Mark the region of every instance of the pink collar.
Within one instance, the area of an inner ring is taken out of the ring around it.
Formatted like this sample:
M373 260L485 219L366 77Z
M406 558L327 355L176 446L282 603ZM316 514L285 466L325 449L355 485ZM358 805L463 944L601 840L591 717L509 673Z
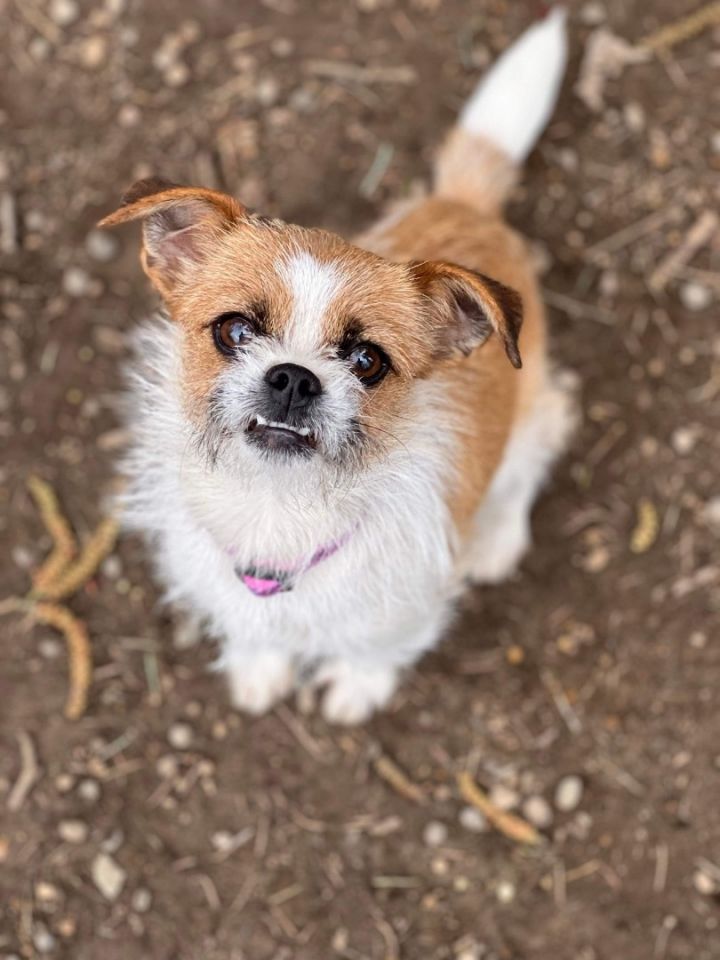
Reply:
M292 590L298 577L332 556L340 550L350 539L355 528L341 537L322 546L315 551L309 559L280 567L274 567L264 562L256 563L245 569L235 568L236 575L254 595L261 597L267 597Z

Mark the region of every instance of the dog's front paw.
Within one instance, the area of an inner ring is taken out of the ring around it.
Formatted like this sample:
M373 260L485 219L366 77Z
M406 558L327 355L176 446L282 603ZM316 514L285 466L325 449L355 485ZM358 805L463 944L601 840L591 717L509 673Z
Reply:
M233 705L237 708L255 715L263 714L290 692L295 680L291 658L275 653L264 653L233 662L227 668Z
M315 684L327 687L322 702L322 713L326 720L332 723L351 725L363 723L378 709L385 706L392 696L397 686L398 672L394 667L369 667L344 660L333 660L325 663L320 669L315 679Z

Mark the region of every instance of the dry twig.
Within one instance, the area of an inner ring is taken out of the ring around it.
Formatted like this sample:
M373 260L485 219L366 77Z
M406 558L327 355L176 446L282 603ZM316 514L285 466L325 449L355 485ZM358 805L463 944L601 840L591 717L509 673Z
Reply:
M659 531L659 521L657 511L653 503L647 498L640 498L637 509L637 522L631 536L630 548L633 553L640 554L647 552L656 541Z
M0 615L15 612L26 612L31 620L54 627L65 636L69 659L70 686L65 708L65 716L69 719L77 719L85 712L92 671L91 650L86 626L66 607L52 602L43 601L64 599L86 583L112 548L116 540L119 527L116 520L108 518L101 521L84 545L77 560L72 562L77 550L77 543L68 522L62 513L55 493L51 486L37 477L31 477L27 483L39 510L41 518L53 541L53 551L33 577L33 588L27 598L10 597L0 603Z
M35 590L41 593L62 574L77 552L77 543L69 524L61 512L55 492L47 482L36 476L31 476L28 480L27 485L40 513L41 518L53 541L53 550L33 576L33 585Z
M76 562L72 564L56 579L41 590L36 591L36 595L52 600L64 599L75 592L89 580L96 571L102 561L112 549L116 541L119 527L117 521L111 518L106 518L100 522L84 545Z
M411 781L400 767L386 755L382 754L374 760L374 767L379 776L384 780L398 793L405 798L421 805L425 803L425 797L420 787Z
M713 0L692 13L671 23L648 35L641 40L638 46L642 48L656 52L666 50L700 33L709 27L720 24L720 2Z
M501 810L491 802L487 796L477 785L468 771L461 771L456 778L460 792L465 801L480 810L492 826L508 838L516 842L531 845L539 845L542 841L542 836L531 824L514 814Z
M648 281L649 288L655 292L660 292L679 270L689 262L698 250L711 240L718 226L719 221L718 216L713 210L705 210L700 215L688 232L680 245L665 256L652 273Z
M52 626L63 634L68 648L70 685L65 707L65 716L70 720L78 719L85 712L92 671L91 653L87 630L84 624L75 617L67 607L43 602L35 605L30 611L32 618L38 622Z
M10 812L16 812L20 810L38 778L40 773L32 740L30 736L25 731L19 730L16 735L18 742L20 754L20 773L7 799L7 807Z

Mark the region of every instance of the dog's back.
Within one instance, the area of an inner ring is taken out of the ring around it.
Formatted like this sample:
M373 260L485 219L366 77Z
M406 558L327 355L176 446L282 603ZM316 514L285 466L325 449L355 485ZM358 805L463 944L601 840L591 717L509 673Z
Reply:
M362 238L361 243L395 260L447 259L495 278L519 292L523 302L523 323L520 344L523 366L519 372L509 367L500 342L496 338L468 357L459 359L448 384L458 415L464 419L466 441L450 506L461 545L459 572L482 582L499 580L513 570L529 543L528 512L550 465L564 447L573 419L566 391L549 372L544 315L533 262L524 240L503 220L503 206L519 176L520 166L538 139L554 108L566 62L565 12L557 7L542 21L530 28L496 63L468 101L437 157L433 193L425 200L393 214ZM492 430L480 429L490 421Z

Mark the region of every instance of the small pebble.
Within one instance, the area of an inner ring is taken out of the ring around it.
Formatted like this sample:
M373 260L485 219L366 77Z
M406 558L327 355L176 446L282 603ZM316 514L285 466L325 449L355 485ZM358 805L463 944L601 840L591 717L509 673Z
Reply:
M701 868L698 868L693 875L693 884L698 893L704 896L713 896L719 892L720 886L714 878Z
M39 641L38 646L38 650L41 656L45 659L55 659L59 657L63 649L62 644L53 638L48 637Z
M481 960L485 955L485 950L484 946L475 942L471 942L462 944L455 956L455 960Z
M700 435L700 429L696 426L683 426L675 429L671 437L671 442L675 452L681 456L684 456L692 452Z
M645 113L643 108L637 101L630 101L624 106L623 111L625 122L630 131L636 133L641 132L645 126Z
M556 808L563 812L573 812L579 805L583 795L583 781L578 775L569 775L562 778L557 785L554 798Z
M487 831L488 827L487 821L483 814L476 808L472 806L466 806L461 811L459 815L459 821L461 826L471 832L478 833L482 833Z
M152 893L146 888L140 887L134 891L131 900L132 909L139 913L145 913L150 909L152 902Z
M709 307L713 299L712 291L707 287L695 281L689 281L680 286L680 299L682 303L688 310L695 311L700 311Z
M105 853L99 853L92 862L91 871L92 878L95 885L104 898L110 901L116 900L122 892L128 875L112 857Z
M552 824L553 818L553 813L550 804L541 796L535 795L527 798L522 805L522 813L526 820L539 829L546 829Z
M141 116L141 111L135 104L129 103L123 105L118 112L118 123L122 126L127 128L136 126L140 122Z
M439 821L431 821L426 824L423 833L423 840L426 845L432 847L437 847L441 846L447 841L448 835L448 830L445 824Z
M163 74L163 79L167 86L176 88L184 85L190 80L190 71L187 65L183 62L178 60L169 65Z
M81 781L77 789L78 795L86 802L91 803L95 803L100 799L101 789L99 783L95 780L87 778Z
M80 48L80 62L86 69L93 70L98 69L105 62L107 55L107 42L105 37L101 35L93 35L84 40Z
M271 77L266 77L259 80L254 89L255 96L260 105L264 107L270 107L276 102L279 95L279 86L276 80Z
M53 22L62 27L68 26L77 20L80 14L80 10L76 0L51 0L48 12L50 17Z
M515 885L509 881L501 881L497 886L496 891L496 895L499 902L503 904L509 904L515 899L516 891Z
M491 789L489 793L489 799L491 803L499 809L505 811L509 811L515 809L518 805L520 801L519 794L514 790L502 784L496 784Z
M55 783L56 789L61 793L68 793L75 785L75 778L73 775L66 773L62 773L57 776Z
M121 576L123 571L122 562L120 558L117 554L110 554L103 562L101 568L102 574L109 579L116 580Z
M58 825L58 833L61 839L65 842L73 844L80 844L86 842L89 832L88 825L83 821L74 819L60 821Z
M159 776L164 779L172 779L178 774L178 762L175 756L167 754L159 758L156 764L156 769Z
M720 495L713 497L706 502L702 512L703 518L706 523L720 531Z
M211 843L215 850L221 853L227 853L232 852L235 848L235 837L230 831L224 830L218 830L213 833L211 837Z
M188 750L193 740L193 728L188 724L179 722L172 725L168 732L168 741L175 749L182 750Z
M606 18L606 12L603 3L594 0L590 0L581 7L579 13L579 17L582 23L587 26L596 26L603 22Z
M34 890L35 896L38 901L45 902L53 902L61 899L62 894L59 888L54 884L44 881L38 881L35 885Z
M69 295L73 297L82 297L87 295L90 291L92 287L92 279L86 271L79 267L68 267L63 274L62 282L64 291Z
M117 828L101 843L101 848L105 853L114 854L120 849L124 841L124 834L121 828Z
M606 269L601 276L598 285L601 295L609 298L617 295L619 287L619 274L616 270Z
M38 952L46 954L51 952L55 949L56 942L55 938L45 925L41 923L37 923L33 930L32 937L33 945Z
M93 260L104 263L113 260L117 255L119 248L119 243L116 237L109 232L97 229L89 232L86 238L85 245L87 253Z

